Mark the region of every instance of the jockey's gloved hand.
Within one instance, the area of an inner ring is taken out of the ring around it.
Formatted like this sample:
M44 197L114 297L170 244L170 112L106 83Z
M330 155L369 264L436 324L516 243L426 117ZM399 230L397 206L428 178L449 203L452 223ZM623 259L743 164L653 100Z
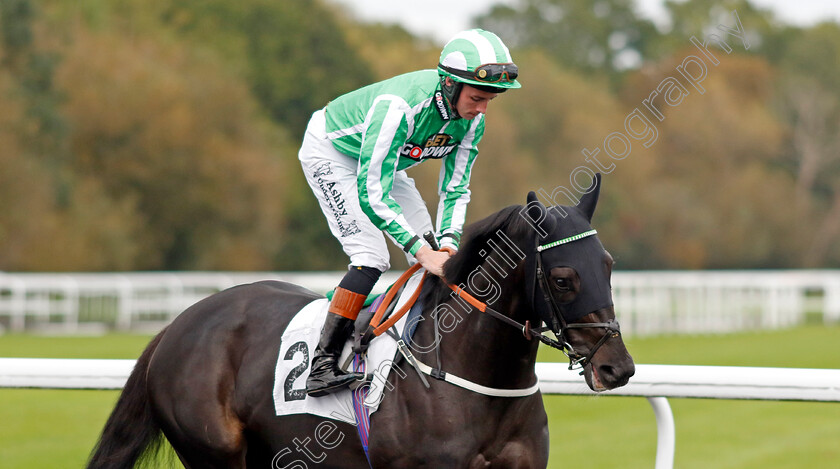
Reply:
M420 264L429 272L442 278L443 278L443 265L449 258L451 254L447 251L434 251L428 246L424 245L419 249L415 255L415 257Z

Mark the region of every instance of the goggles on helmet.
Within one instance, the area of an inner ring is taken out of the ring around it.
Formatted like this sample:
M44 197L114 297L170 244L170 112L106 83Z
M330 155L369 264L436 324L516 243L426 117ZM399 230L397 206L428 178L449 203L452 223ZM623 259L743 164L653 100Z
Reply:
M461 70L439 64L441 69L453 75L463 78L473 80L484 83L513 83L518 76L518 68L516 64L512 63L488 63L477 67L473 72Z

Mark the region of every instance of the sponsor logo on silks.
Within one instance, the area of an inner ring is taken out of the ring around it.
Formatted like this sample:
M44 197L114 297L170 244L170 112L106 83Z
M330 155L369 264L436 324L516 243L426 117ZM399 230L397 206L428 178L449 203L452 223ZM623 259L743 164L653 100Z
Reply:
M437 109L443 120L450 120L450 114L446 106L445 99L441 91L437 91L434 96L435 104Z
M323 195L323 201L327 204L334 218L341 237L351 236L361 232L355 220L345 220L350 217L343 194L340 191L340 186L337 186L337 182L324 177L333 175L329 162L325 162L314 168L312 174L320 189Z
M432 136L421 146L410 142L405 144L400 151L400 155L418 161L431 158L436 159L444 158L452 152L458 144L456 141L451 143L452 136L443 133L439 133Z

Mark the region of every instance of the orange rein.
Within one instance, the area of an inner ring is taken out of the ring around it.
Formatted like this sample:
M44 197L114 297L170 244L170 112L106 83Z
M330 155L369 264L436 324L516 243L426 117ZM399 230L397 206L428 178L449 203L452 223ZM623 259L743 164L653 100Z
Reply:
M374 330L375 336L379 336L398 321L406 312L408 312L418 297L425 279L425 274L420 283L410 299L404 306L397 311L386 321L382 325L379 324L388 306L394 299L397 293L413 274L422 267L420 263L416 263L403 273L391 287L386 294L370 323Z
M369 325L374 328L374 335L379 336L391 327L403 316L409 311L416 301L420 293L428 272L425 273L415 291L403 307L393 313L390 318L380 325L382 317L400 289L422 266L418 262L405 271L395 282L388 291L377 309L377 310ZM450 287L457 292L460 290L460 294L466 295L465 300L469 302L484 312L485 305L474 298L464 291L447 283ZM450 256L454 254L454 250L448 247L445 247L440 250L449 252ZM480 307L475 304L480 304Z

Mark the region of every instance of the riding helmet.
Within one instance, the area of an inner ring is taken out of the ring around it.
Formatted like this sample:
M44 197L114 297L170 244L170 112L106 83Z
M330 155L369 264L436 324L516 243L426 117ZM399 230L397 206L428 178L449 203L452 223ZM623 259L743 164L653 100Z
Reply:
M482 29L471 29L457 34L445 45L441 53L438 69L440 75L443 93L453 109L464 83L488 92L500 93L513 88L521 88L520 84L516 79L518 75L518 68L513 61L508 49L496 34ZM451 86L446 86L445 77L450 77L455 83Z

